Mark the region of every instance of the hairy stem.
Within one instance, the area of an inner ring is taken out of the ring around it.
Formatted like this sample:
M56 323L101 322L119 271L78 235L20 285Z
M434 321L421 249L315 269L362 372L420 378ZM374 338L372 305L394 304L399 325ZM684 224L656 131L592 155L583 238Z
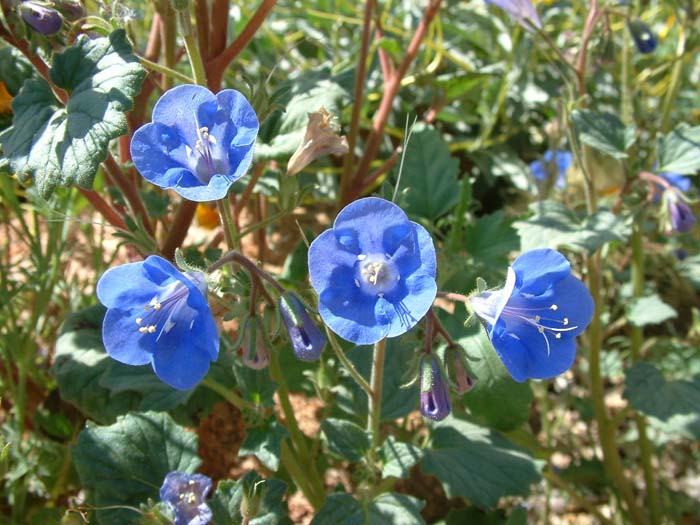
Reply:
M375 344L374 348L370 387L371 385L371 393L369 396L367 429L371 434L371 442L370 457L374 458L375 451L381 442L380 437L380 430L381 403L386 349L386 339L383 339Z

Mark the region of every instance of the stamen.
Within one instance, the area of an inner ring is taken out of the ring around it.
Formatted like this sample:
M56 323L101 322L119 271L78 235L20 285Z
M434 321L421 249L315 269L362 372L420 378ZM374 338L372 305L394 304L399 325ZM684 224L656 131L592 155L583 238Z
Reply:
M367 255L365 254L360 254L356 256L359 261L362 261L366 259Z
M565 326L568 325L569 322L568 317L564 317L562 321L562 322Z
M550 307L551 310L556 311L558 310L558 305L556 304L552 304Z
M141 325L141 324L143 320L141 317L139 317L135 319L135 321L137 325Z

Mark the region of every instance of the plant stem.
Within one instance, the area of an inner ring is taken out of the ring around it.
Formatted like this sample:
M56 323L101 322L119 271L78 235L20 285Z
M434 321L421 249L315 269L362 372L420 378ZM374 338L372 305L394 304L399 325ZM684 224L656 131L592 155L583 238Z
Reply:
M671 110L674 104L680 84L680 80L683 68L684 61L680 59L683 56L685 49L686 38L683 24L680 24L676 55L679 59L675 63L671 72L671 76L662 107L662 112L660 128L661 132L667 132L669 129Z
M189 200L183 199L180 203L174 219L170 226L167 236L160 251L167 259L172 260L176 249L182 245L187 234L188 230L196 211L197 203Z
M319 509L323 504L326 495L316 493L315 488L310 482L306 475L304 469L299 462L287 443L287 440L282 440L280 458L284 467L294 482L306 497L315 509Z
M334 335L327 326L324 325L328 340L336 356L341 362L359 386L366 392L369 398L372 394L372 389L370 385L357 370L338 343Z
M186 75L179 72L173 69L158 63L150 60L142 56L138 56L139 62L145 67L151 70L156 72L161 73L166 76L179 80L186 83L194 83L194 80Z
M135 215L140 218L145 228L149 235L153 236L154 232L153 226L151 222L140 194L130 178L128 178L112 155L109 151L105 160L103 163L103 167L124 195L132 210Z
M245 410L257 410L256 405L244 399L233 391L210 378L206 377L201 384L220 395L224 399L242 412Z
M184 39L185 47L190 63L195 83L201 86L207 86L207 78L199 47L193 33L189 10L178 11L178 17L180 21L182 35Z
M289 391L280 365L277 351L273 349L270 352L269 371L271 379L277 384L277 391L282 411L285 417L293 446L296 456L306 470L310 491L315 501L314 508L319 509L325 498L325 491L319 475L317 471L316 463L310 455L305 436L300 429L292 406L289 397Z
M640 450L640 455L647 491L647 498L650 516L651 525L659 525L661 519L659 505L659 501L652 462L652 447L646 431L646 418L641 414L635 412L635 420L639 435L638 439ZM644 264L643 238L639 225L643 223L643 216L636 218L631 240L632 253L631 268L631 276L633 291L633 297L642 297L644 293ZM630 339L632 362L637 362L640 358L640 351L644 338L642 327L630 326Z
M236 230L235 223L233 219L228 198L226 197L217 201L217 206L222 222L223 231L229 250L240 250L239 236Z
M256 275L266 280L281 294L285 292L285 289L279 284L275 278L241 253L234 251L230 251L225 254L217 261L208 267L206 271L210 273L229 262L235 262L246 268L254 275Z
M370 457L374 459L375 450L380 443L380 434L379 429L380 425L381 407L382 392L386 347L386 338L374 344L374 348L371 377L371 393L369 396L367 429L371 434L371 442Z
M371 34L371 24L375 1L373 0L366 0L363 23L362 37L355 78L353 105L351 119L350 130L348 134L348 152L344 158L343 169L341 177L340 190L340 195L345 195L349 189L352 179L352 171L354 166L356 141L359 128L363 98L370 36Z

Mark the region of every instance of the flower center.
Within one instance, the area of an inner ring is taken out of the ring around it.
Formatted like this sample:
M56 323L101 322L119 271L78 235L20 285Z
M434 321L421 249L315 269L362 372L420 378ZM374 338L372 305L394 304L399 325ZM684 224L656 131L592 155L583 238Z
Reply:
M554 313L559 311L559 306L555 303L548 307L536 308L526 308L510 306L506 305L502 310L501 317L506 318L512 318L524 321L537 329L539 333L543 335L547 348L547 353L550 354L550 345L548 337L553 335L555 339L561 339L563 333L576 330L579 326L569 326L569 318L565 316L557 318L558 314Z
M138 327L138 331L143 334L154 334L157 332L156 340L159 340L162 335L169 333L176 324L173 319L184 304L189 294L188 288L182 282L176 281L166 287L159 296L157 295L152 298L149 303L143 306L144 315L136 318L135 323Z
M397 285L400 280L400 276L396 267L388 254L373 254L371 255L361 254L357 256L358 261L355 279L355 285L363 290L367 294L383 297L385 293L391 292Z
M219 146L216 137L211 134L208 126L200 126L196 116L195 118L197 138L193 148L186 146L187 156L193 164L193 170L195 175L202 183L207 184L213 175L220 173L226 173L228 170L228 163L220 158L221 154Z

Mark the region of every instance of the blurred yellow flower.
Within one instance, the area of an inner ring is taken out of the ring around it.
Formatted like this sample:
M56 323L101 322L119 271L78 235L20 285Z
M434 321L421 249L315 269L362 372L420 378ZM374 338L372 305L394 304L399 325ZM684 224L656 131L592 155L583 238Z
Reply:
M5 84L0 80L0 113L7 113L11 112L11 102L13 98L7 90Z

